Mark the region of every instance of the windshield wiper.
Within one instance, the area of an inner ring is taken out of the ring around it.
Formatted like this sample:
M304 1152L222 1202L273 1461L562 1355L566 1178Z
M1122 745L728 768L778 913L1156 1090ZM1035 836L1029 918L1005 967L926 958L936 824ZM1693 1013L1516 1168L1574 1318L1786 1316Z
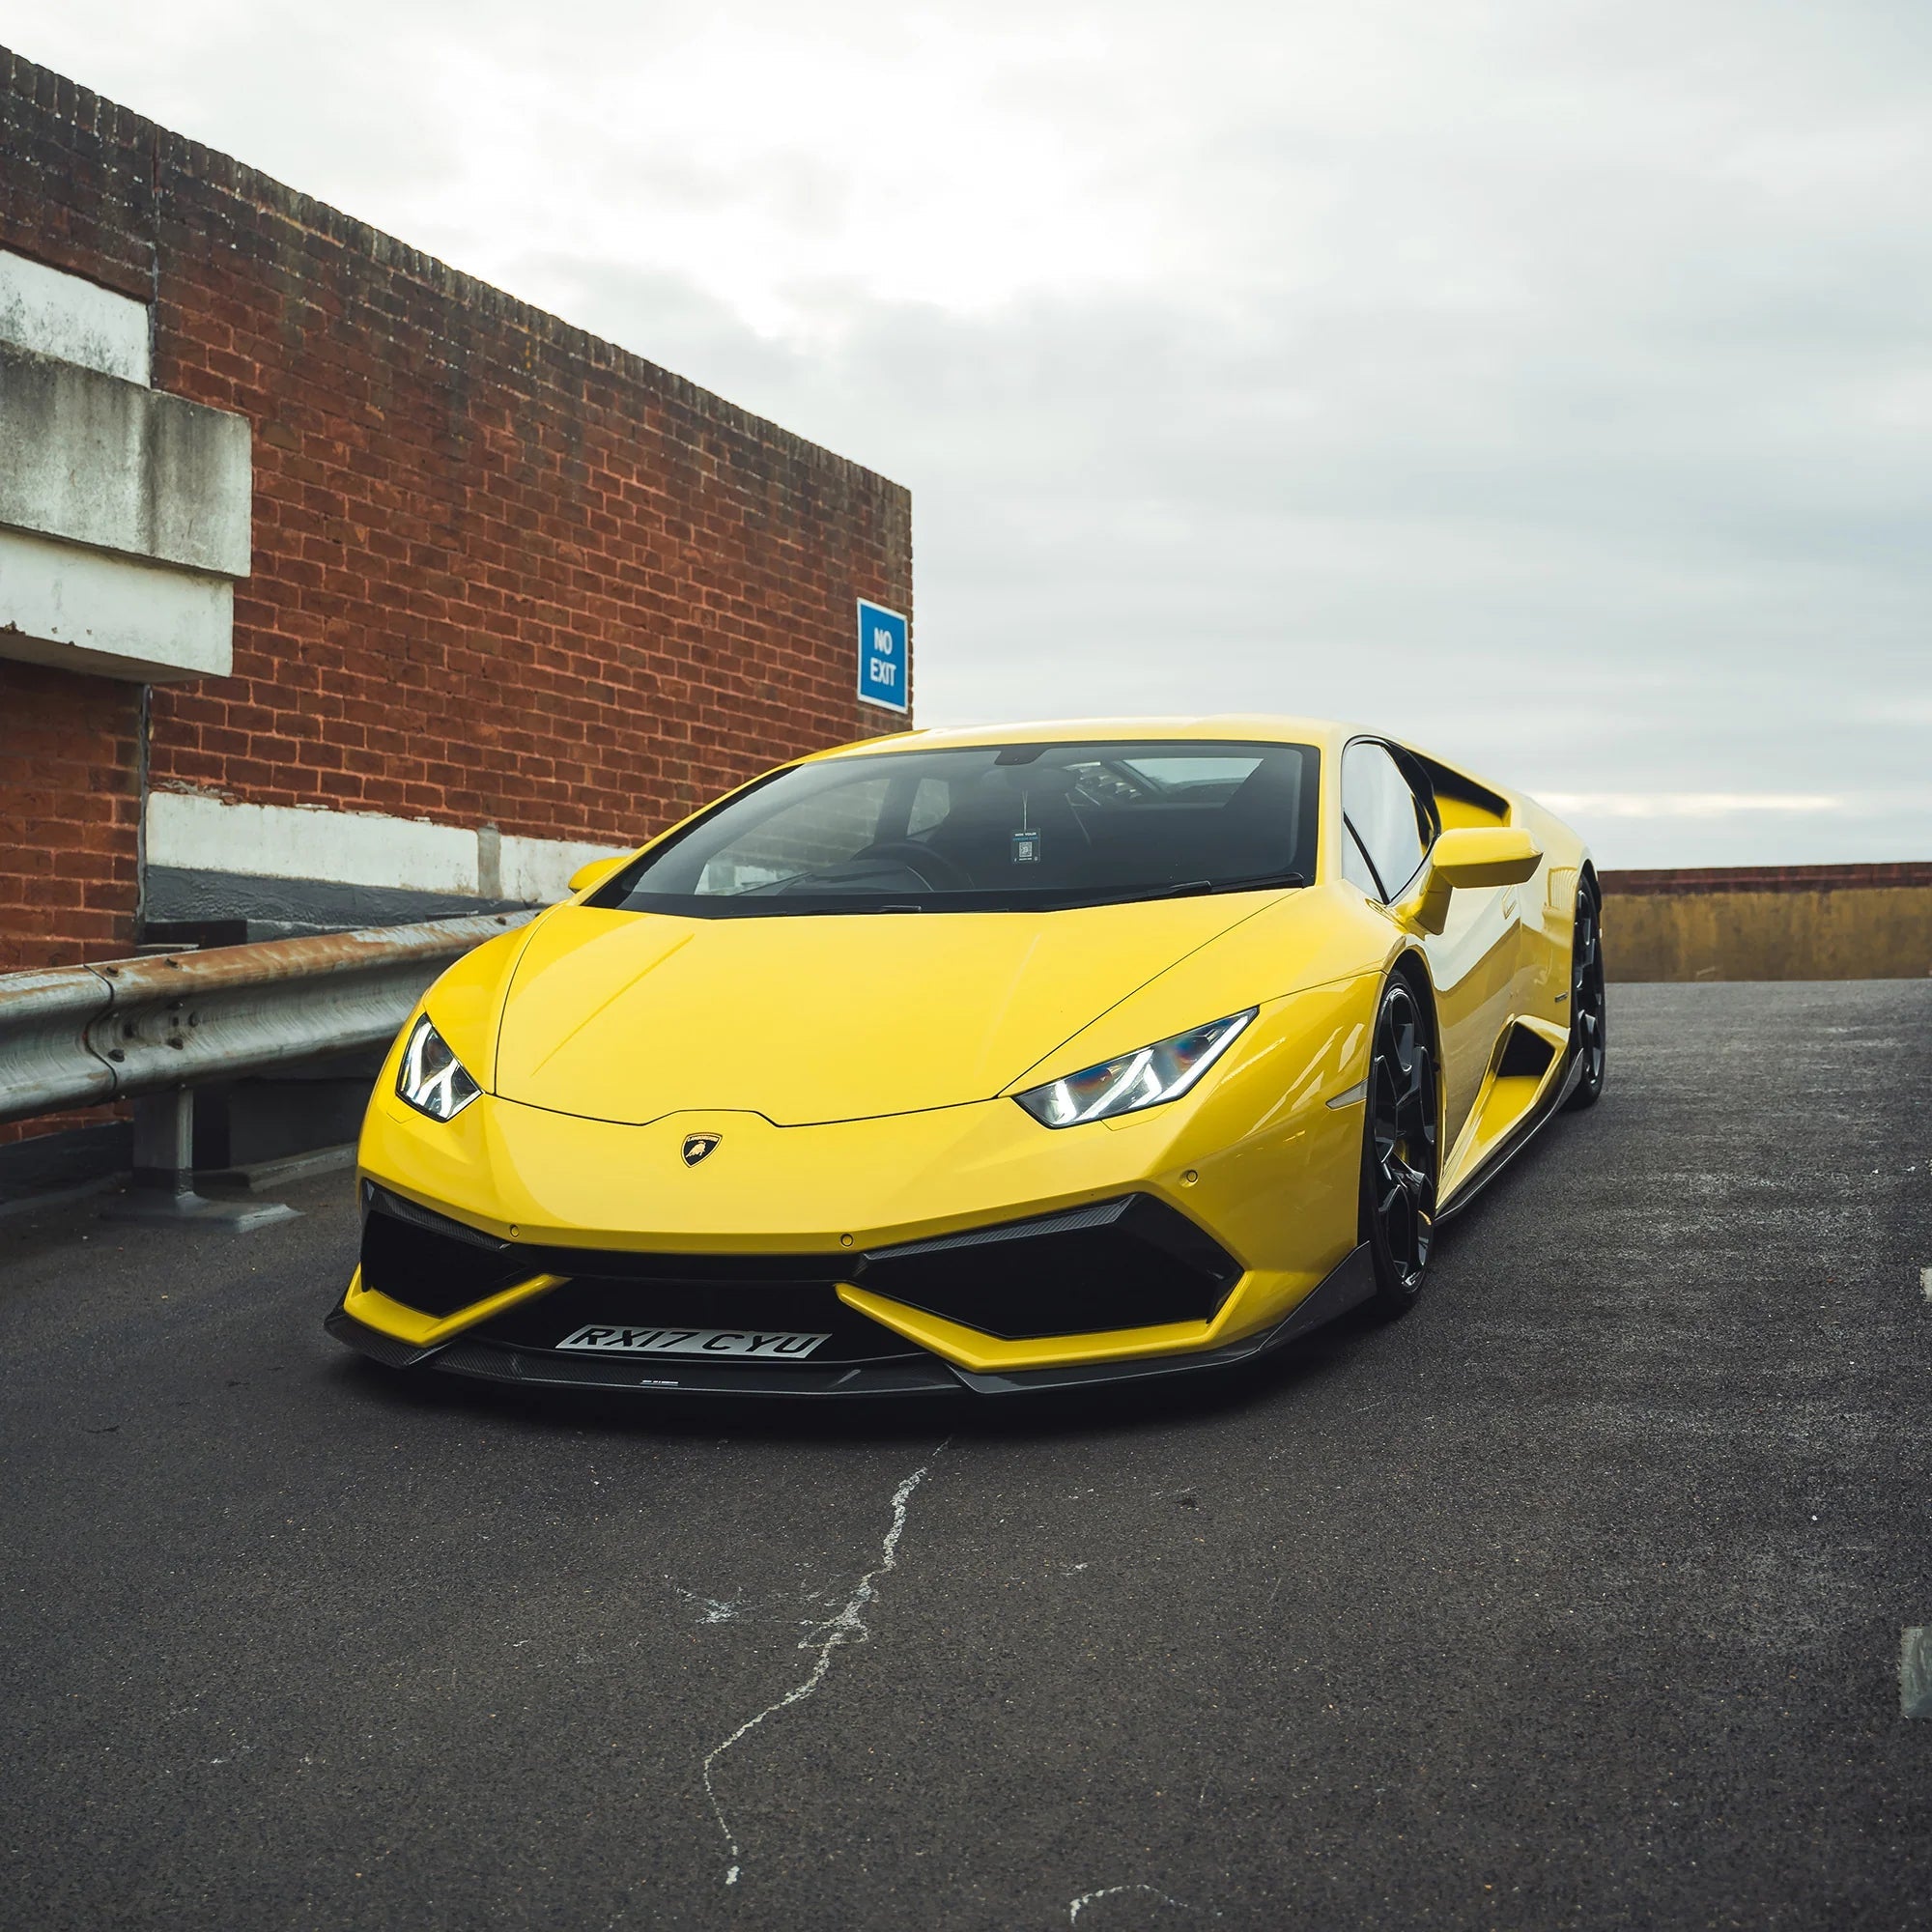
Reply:
M811 875L810 868L805 868L775 879L733 888L729 893L718 895L734 897L754 895L777 895L785 892L795 883Z
M870 916L878 914L920 914L932 912L935 908L923 903L876 899L868 895L829 894L803 895L789 894L778 895L767 906L761 901L758 916L790 917L853 916Z
M1301 874L1293 870L1220 879L1198 879L1132 895L1140 898L1156 899L1274 888L1304 888L1309 881Z

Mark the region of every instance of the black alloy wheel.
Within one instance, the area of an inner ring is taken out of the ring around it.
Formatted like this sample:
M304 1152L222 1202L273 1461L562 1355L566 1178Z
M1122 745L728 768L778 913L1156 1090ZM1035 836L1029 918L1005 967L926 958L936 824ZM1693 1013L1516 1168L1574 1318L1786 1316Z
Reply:
M1567 1110L1578 1110L1595 1104L1603 1093L1606 1068L1606 1003L1601 929L1601 904L1593 885L1586 880L1579 891L1573 931L1573 964L1570 998L1571 1059L1581 1069L1565 1104Z
M1376 1287L1371 1308L1385 1319L1406 1314L1419 1294L1429 1260L1439 1171L1438 1082L1430 1033L1413 990L1400 979L1385 986L1377 1016L1367 1086L1362 1187L1362 1220L1374 1265Z

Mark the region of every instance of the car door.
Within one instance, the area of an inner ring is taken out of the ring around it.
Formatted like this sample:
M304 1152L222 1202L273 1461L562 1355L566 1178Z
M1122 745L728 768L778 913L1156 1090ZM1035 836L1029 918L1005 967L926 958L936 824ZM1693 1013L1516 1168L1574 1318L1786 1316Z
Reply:
M1435 985L1442 1047L1446 1157L1476 1100L1494 1044L1511 1016L1519 946L1516 889L1460 890L1451 895L1444 932L1419 935ZM1413 885L1438 826L1424 780L1419 790L1389 745L1358 739L1345 749L1342 773L1345 874L1383 906L1397 905Z

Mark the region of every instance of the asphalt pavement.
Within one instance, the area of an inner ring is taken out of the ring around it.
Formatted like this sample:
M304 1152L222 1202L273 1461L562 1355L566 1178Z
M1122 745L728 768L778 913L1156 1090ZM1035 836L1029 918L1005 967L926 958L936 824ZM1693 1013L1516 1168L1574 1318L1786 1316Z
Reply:
M26 1927L1052 1928L1920 1927L1932 1921L1932 1719L1900 1715L1900 1632L1932 1623L1932 982L1613 987L1610 1087L1594 1112L1563 1117L1442 1242L1423 1305L1401 1324L1336 1328L1256 1373L1075 1402L760 1408L579 1399L385 1376L321 1333L356 1244L345 1175L291 1188L303 1218L246 1236L118 1226L85 1206L0 1225L5 1534L0 1539L0 1925Z

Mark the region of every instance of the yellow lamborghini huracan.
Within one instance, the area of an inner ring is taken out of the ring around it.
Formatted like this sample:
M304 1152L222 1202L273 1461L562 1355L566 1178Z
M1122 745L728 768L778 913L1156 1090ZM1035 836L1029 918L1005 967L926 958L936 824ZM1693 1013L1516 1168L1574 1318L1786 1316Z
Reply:
M1357 1304L1400 1316L1422 1289L1434 1235L1558 1107L1595 1101L1606 1065L1598 885L1581 842L1534 802L1396 741L1317 721L1228 717L909 732L798 760L739 789L631 854L583 868L568 900L469 953L434 984L391 1049L360 1142L361 1260L327 1327L375 1360L526 1383L814 1396L1039 1389L1224 1365L1254 1356Z

